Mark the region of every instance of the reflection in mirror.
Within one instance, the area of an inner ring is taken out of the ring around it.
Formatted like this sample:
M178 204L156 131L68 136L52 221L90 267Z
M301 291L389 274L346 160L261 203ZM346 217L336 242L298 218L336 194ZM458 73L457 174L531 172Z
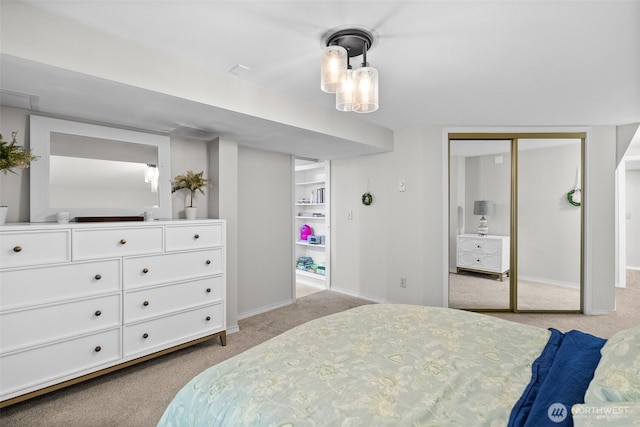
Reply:
M32 152L41 159L32 164L30 175L30 217L32 222L53 222L57 211L69 211L72 218L82 216L140 216L147 211L153 211L155 219L171 218L170 160L169 137L142 132L31 115L30 120L30 135Z
M581 300L580 290L581 274L581 207L577 205L582 186L581 168L582 158L582 145L580 139L518 139L518 205L517 210L518 238L517 305L519 310L580 310ZM568 194L573 190L574 205L569 201Z
M449 306L455 308L478 309L499 309L506 310L510 308L509 267L510 239L510 179L511 171L510 140L488 141L451 140L450 145L450 245Z
M158 207L157 175L150 175L149 169L158 170L154 167L158 162L157 146L133 145L127 143L60 133L51 132L50 177L50 207L58 209L67 208L107 208L117 205L145 210Z

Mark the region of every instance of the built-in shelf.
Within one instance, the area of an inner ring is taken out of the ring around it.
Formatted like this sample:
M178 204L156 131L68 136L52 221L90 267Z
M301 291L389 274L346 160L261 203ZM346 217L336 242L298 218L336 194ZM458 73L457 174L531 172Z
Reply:
M310 272L302 270L296 270L297 274L301 276L310 278L324 280L325 278L325 276L320 274Z
M330 286L330 275L329 256L330 245L328 232L329 228L330 199L329 195L330 183L330 165L328 161L321 161L315 162L302 159L295 159L294 194L293 224L294 228L294 263L296 270L295 274L297 283L315 286L323 289ZM326 275L297 269L301 257L310 258L313 264L324 266ZM301 240L302 224L311 227L313 235L322 236L324 244L311 244L305 240Z
M296 186L315 185L321 185L325 184L325 181L323 180L321 181L314 181L300 182L296 182L295 184Z
M325 245L323 244L311 244L307 242L301 241L297 241L296 244L297 245L314 247L319 248L325 248Z

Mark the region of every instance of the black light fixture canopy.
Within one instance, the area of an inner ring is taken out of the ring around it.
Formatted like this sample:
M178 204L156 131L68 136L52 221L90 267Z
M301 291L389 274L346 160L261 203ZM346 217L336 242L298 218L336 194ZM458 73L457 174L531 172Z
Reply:
M365 54L372 45L374 40L373 34L363 29L349 28L333 32L327 37L325 42L326 46L338 45L346 49L349 57L350 58Z

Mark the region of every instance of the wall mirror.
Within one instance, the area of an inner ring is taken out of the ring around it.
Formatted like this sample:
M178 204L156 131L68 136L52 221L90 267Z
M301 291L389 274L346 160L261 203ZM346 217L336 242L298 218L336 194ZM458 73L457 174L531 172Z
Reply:
M146 211L153 211L156 218L171 218L170 171L170 156L169 137L141 132L38 116L30 116L30 140L33 153L40 158L30 165L30 222L44 222L55 221L57 211L69 211L72 218L83 216L122 216L141 215Z

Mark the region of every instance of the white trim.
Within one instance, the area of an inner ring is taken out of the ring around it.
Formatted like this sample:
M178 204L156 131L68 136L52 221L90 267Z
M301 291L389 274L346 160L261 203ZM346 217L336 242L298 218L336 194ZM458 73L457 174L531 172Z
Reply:
M346 289L335 287L331 287L331 291L358 298L373 302L382 304L389 303L395 303L395 302L375 297L365 294L358 292L354 292Z
M591 194L590 175L591 127L443 127L442 143L444 160L443 177L443 236L442 245L444 253L443 266L443 285L445 292L443 298L445 302L444 307L448 306L448 296L449 246L448 241L449 219L448 211L449 205L448 199L449 195L449 175L448 136L452 133L579 133L585 133L584 160L583 170L584 178L583 200L589 201ZM594 315L603 313L592 311L592 287L591 260L592 237L590 229L591 208L589 203L584 203L583 246L583 282L584 314Z
M279 302L275 303L265 306L243 313L238 313L238 320L242 320L253 316L261 314L280 308L293 304L296 301L293 299L289 299Z

